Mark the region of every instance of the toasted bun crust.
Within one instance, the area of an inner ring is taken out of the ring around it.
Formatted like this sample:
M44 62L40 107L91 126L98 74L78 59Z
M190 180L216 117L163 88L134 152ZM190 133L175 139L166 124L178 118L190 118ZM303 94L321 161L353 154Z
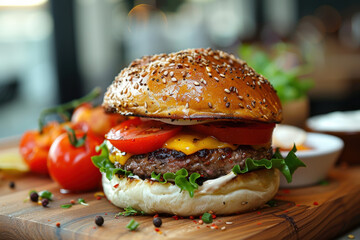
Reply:
M269 82L262 76L258 74L243 61L221 51L214 51L210 49L191 49L174 53L149 56L134 61L118 75L108 89L104 97L103 107L109 112L115 112L125 115L131 115L155 118L188 119L212 119L251 120L266 122L280 122L282 118L281 103L275 91Z
M260 207L275 196L279 186L279 173L277 169L273 170L263 169L244 174L239 175L227 182L222 184L216 191L204 192L201 187L196 191L192 199L187 191L180 192L180 188L173 184L169 183L164 184L153 181L114 176L110 182L103 173L103 187L106 197L115 205L122 208L130 206L138 210L141 210L149 214L160 213L165 213L183 216L196 216L212 210L215 214L231 214L251 210Z

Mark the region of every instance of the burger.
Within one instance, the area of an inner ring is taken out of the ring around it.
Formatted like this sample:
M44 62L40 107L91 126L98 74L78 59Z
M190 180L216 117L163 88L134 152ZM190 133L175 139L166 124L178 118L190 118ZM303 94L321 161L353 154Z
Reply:
M103 101L103 107L107 112L130 116L128 120L113 128L106 136L105 142L99 147L100 155L92 158L93 162L102 172L102 182L105 195L115 205L122 208L130 207L148 213L165 213L183 216L199 215L211 211L217 214L229 214L247 211L261 206L273 198L278 189L280 171L290 182L292 173L300 166L305 166L295 155L296 148L285 158L274 152L271 146L272 133L276 123L282 121L282 110L280 101L274 89L267 79L256 72L243 61L226 52L209 49L190 49L173 53L148 56L133 61L127 68L123 69L108 88Z

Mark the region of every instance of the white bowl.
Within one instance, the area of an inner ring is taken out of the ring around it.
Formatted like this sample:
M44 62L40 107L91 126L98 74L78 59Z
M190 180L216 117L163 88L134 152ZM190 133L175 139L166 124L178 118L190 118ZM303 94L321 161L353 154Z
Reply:
M308 133L305 145L311 148L311 150L300 151L300 150L296 152L297 157L306 164L306 167L301 167L297 169L293 175L291 183L287 183L286 179L281 174L280 183L280 187L285 188L297 187L311 185L315 184L326 178L328 172L334 164L338 158L342 150L344 145L343 141L339 138L331 135L326 134L314 133ZM285 157L288 152L282 151L281 154Z

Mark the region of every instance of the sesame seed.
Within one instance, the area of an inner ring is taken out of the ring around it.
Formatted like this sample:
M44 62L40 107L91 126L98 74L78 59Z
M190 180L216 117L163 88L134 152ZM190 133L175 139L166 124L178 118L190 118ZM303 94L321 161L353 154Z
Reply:
M197 86L201 85L200 84L199 82L195 81L194 80L194 85Z
M221 230L223 231L227 228L224 226L220 228L222 229Z
M263 102L264 104L266 101L264 97Z
M125 109L128 105L128 103L124 103L123 107L124 105Z
M209 108L212 108L213 107L211 103L209 101L208 104Z
M226 105L227 108L231 107L230 106L230 102L227 102Z
M166 80L166 79L162 79L162 81L165 85L167 81Z
M228 225L232 225L234 223L232 222L224 222Z
M255 103L257 102L253 100L251 103L254 108L255 108Z
M189 107L189 103L185 103L187 104L185 106L187 110Z
M228 95L231 91L228 89L224 89L225 93L228 93Z
M174 72L172 70L170 73L170 77L173 77L174 76Z
M241 202L242 205L245 205L249 203L246 201Z
M170 79L174 82L177 82L177 79L173 77Z
M149 108L148 107L148 105L146 101L144 104L145 109Z
M224 74L220 74L219 73L220 77L225 78L225 75Z
M228 100L226 96L225 96L223 100L226 102L228 101L226 100Z
M214 59L219 60L220 58L219 57L215 55L214 58Z
M165 76L169 75L168 74L168 71L166 71L162 74Z
M243 96L239 95L238 98L241 100L243 100Z
M209 75L207 76L212 77L212 74L210 73L207 74Z
M246 106L250 111L251 109L250 105L246 105Z
M218 82L219 82L219 79L216 77L213 78Z
M245 108L244 107L242 103L239 103L239 107L241 108Z
M206 67L207 72L211 72L211 68L210 67Z

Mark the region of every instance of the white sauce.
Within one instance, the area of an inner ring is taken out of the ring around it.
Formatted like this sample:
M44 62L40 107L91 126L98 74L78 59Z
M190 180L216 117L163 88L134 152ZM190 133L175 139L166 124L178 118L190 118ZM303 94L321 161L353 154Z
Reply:
M232 172L230 172L230 173L224 176L214 179L205 181L202 186L200 186L197 193L203 194L207 193L210 194L214 192L218 189L223 186L237 176Z
M347 132L356 131L360 131L360 110L355 110L357 111L337 112L333 112L328 114L316 116L311 118L307 121L308 126L312 129L319 131L331 131L340 132L342 131Z
M272 138L272 143L275 148L277 147L285 149L291 149L295 143L297 146L302 145L305 143L307 136L306 132L300 128L294 126L279 124L277 124L275 129L274 130Z

